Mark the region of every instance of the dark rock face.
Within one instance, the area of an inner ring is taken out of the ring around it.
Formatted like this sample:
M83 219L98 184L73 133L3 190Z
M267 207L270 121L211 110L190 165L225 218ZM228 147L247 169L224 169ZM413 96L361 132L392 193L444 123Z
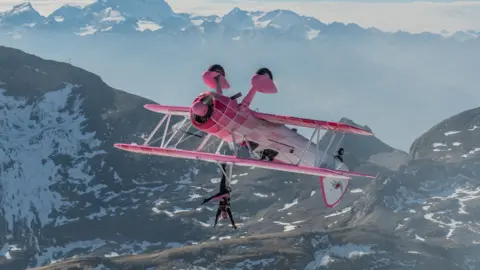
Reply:
M336 208L328 209L323 206L317 178L256 168L235 168L232 184L232 210L238 229L233 229L222 219L216 229L212 228L216 204L199 207L202 199L218 190L219 173L215 165L186 160L130 154L113 148L115 142L140 143L156 125L161 116L143 109L143 105L151 101L111 88L95 75L67 64L44 60L10 48L0 47L0 106L2 131L0 135L0 192L1 204L0 266L4 269L23 269L42 265L46 269L65 269L72 267L103 269L279 269L475 269L480 266L478 252L480 216L476 207L480 202L478 154L473 153L467 158L451 162L428 156L427 148L435 138L429 139L433 129L421 136L413 146L411 156L387 145L376 138L353 135L337 136L332 145L346 148L346 164L355 171L379 175L376 180L352 179L347 195ZM453 122L464 126L448 126L455 130L474 132L474 113L468 113ZM330 141L331 133L327 133L321 143L324 148ZM463 138L462 144L474 144L473 136ZM67 260L80 254L87 257ZM188 143L197 144L200 138ZM355 124L347 119L341 121Z
M2 207L0 228L2 232L1 245L16 245L19 249L32 251L23 258L23 266L41 265L58 256L64 256L77 245L68 243L83 243L91 248L104 245L123 246L135 250L135 245L162 245L183 238L184 231L189 231L182 222L152 217L151 207L157 199L159 194L174 194L173 190L183 188L195 177L196 165L192 162L127 154L112 147L115 142L133 141L140 142L139 137L144 131L153 129L158 117L144 109L143 105L149 101L109 87L97 76L69 65L44 60L17 50L0 47L0 69L2 126L0 165L2 169L1 188ZM175 231L167 230L172 225L179 229ZM208 173L200 163L199 168ZM177 185L175 181L184 181ZM58 253L52 253L58 247Z

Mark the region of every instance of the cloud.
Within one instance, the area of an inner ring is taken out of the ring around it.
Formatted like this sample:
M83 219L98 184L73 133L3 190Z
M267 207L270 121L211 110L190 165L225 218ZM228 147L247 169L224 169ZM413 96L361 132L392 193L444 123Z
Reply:
M430 2L408 1L378 0L348 2L343 0L334 2L313 0L270 0L266 1L242 0L166 0L176 12L186 12L207 15L215 14L222 15L228 12L235 6L249 10L261 10L288 9L303 15L314 17L325 23L335 22L356 23L363 27L374 27L387 31L395 31L402 30L414 33L427 32L440 33L443 29L452 32L466 30L473 30L480 31L480 1L442 1ZM92 0L31 0L32 5L43 15L47 15L65 3L83 6L93 2ZM0 10L5 10L20 2L16 0L1 0L0 5Z

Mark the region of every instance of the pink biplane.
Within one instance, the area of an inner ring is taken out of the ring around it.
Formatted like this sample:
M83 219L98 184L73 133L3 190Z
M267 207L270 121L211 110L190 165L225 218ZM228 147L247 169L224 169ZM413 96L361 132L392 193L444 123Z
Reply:
M239 93L230 97L223 94L223 90L230 88L223 68L219 65L212 65L203 75L204 84L216 90L201 93L193 102L191 106L171 106L155 104L143 105L146 109L165 115L142 145L132 144L115 144L116 148L136 153L200 160L219 164L225 163L230 165L227 180L231 179L233 165L261 168L319 176L324 203L329 208L336 206L346 192L351 177L360 177L375 178L375 176L351 172L340 157L327 154L338 132L344 134L349 133L374 136L371 132L347 124L263 113L252 110L249 107L256 93L275 94L277 90L271 71L266 68L259 69L251 80L252 87L240 103L236 100L243 94ZM198 147L194 150L185 150L177 148L180 143L193 136L202 137L197 134L188 131L192 126L200 132L206 133ZM334 132L327 149L323 152L319 147L321 136L321 130L328 130ZM149 146L149 142L166 120L166 124L161 141L160 147ZM314 129L310 140L285 125L305 127ZM220 142L214 153L204 151L208 142L212 136L219 138ZM184 116L183 120L173 125L172 131L168 133L171 115ZM226 141L232 151L231 155L220 154L221 149ZM248 157L240 157L239 152L242 149L247 151ZM179 139L171 142L179 132L184 133ZM188 126L185 131L181 128Z

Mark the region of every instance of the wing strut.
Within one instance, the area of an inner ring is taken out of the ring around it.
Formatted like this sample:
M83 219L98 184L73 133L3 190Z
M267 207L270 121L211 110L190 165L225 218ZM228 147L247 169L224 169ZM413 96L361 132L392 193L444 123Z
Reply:
M156 133L168 116L170 116L169 114L165 114L163 118L162 118L154 129L150 134L148 138L145 141L143 145L148 145L148 144L153 137L155 133Z
M334 132L329 143L321 160L319 164L315 165L317 166L321 166L323 163L325 159L327 154L328 154L328 150L329 150L336 136L336 132L335 134ZM318 147L318 144L317 145Z
M320 152L319 146L320 138L321 138L320 136L320 132L317 133L316 144L316 152L314 164L314 167L317 167L319 154Z
M165 140L165 136L166 137L170 122L171 118L171 114L169 114L167 120L167 122L165 127L164 132L161 143L161 147L164 147Z
M196 150L197 151L201 151L203 149L210 138L211 136L211 134L208 134L201 143Z
M165 147L167 147L171 141L175 136L178 132L183 126L188 119L188 116L186 116L182 122L181 122L179 127L175 129L175 130L171 136L170 137L165 144L164 148Z
M303 157L306 151L310 146L312 141L313 141L314 137L318 131L319 132L320 132L318 128L315 128L313 132L312 133L311 137L305 148L303 150L296 165L299 165L302 160Z

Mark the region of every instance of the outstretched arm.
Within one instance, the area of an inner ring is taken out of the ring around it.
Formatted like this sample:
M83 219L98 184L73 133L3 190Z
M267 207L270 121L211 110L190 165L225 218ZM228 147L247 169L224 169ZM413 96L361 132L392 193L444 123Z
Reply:
M213 199L218 199L225 198L227 197L228 199L229 194L228 190L224 190L224 191L218 193L208 198L204 199L204 202L203 200L202 205L208 202Z
M232 227L236 229L237 229L237 228L234 221L232 213L229 207L227 210L227 214L228 213L231 223L232 223Z
M219 194L216 194L212 196L205 199L204 200L202 203L202 205L208 202L218 195Z
M218 222L219 217L221 213L220 207L219 209L218 207L215 219L214 228L215 228Z

